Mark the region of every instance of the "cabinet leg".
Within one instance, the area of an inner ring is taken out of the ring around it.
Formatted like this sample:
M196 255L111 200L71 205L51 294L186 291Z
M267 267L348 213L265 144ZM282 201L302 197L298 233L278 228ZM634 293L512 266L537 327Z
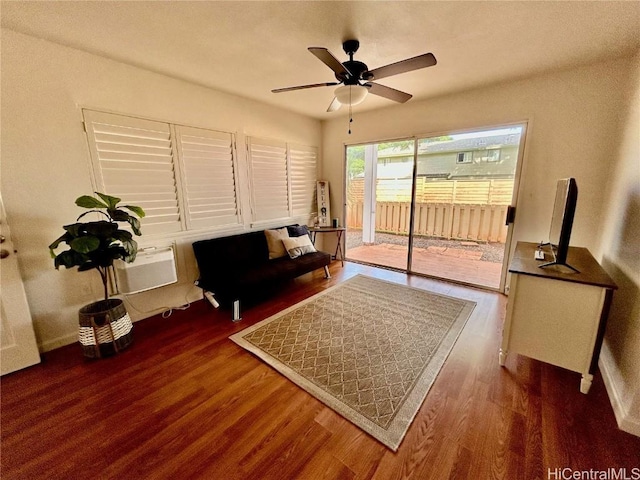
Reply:
M505 366L507 356L508 352L501 349L500 348L499 357L499 365L501 366Z
M584 394L588 393L592 384L593 376L593 375L586 373L581 376L583 377L582 378L580 384L580 392Z

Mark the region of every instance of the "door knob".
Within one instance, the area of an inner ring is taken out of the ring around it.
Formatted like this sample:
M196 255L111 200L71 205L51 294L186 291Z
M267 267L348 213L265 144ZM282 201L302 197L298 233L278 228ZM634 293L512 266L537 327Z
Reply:
M5 242L6 241L6 237L2 235L0 235L0 244Z
M5 249L1 249L0 252L0 259L3 259L9 256L10 254L10 252L9 251Z

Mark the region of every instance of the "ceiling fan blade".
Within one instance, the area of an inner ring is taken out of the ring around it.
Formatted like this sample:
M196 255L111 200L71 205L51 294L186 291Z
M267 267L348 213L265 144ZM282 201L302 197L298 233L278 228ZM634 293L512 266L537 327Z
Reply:
M297 90L313 88L325 86L332 86L339 85L339 82L327 82L323 83L313 84L298 86L288 87L270 90L274 93L279 93Z
M415 57L377 68L363 74L363 78L367 78L366 75L372 75L371 79L377 80L383 78L423 68L435 65L437 62L435 56L431 53L427 53Z
M404 103L411 99L412 95L389 87L374 83L370 82L363 85L368 88L370 93L376 95L401 103Z
M341 77L353 76L349 70L327 49L322 47L309 47L308 50L335 72L337 74Z
M338 100L335 96L333 100L326 111L328 112L332 112L338 110L341 106L342 105Z

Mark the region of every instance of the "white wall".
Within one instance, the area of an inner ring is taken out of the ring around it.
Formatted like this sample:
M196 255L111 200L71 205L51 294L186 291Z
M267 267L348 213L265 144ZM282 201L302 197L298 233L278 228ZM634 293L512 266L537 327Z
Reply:
M344 145L426 134L436 134L468 128L490 126L525 120L529 121L512 247L516 241L539 241L547 238L557 179L572 176L576 178L579 190L578 203L571 240L571 245L587 247L621 287L615 294L602 356L603 374L621 427L640 436L640 112L640 76L638 72L638 58L622 58L603 63L555 72L467 92L370 112L354 113L353 134L348 136L345 116L323 123L323 176L332 183L332 216L343 211L342 187L344 180L343 155Z
M45 351L77 340L77 308L101 298L101 286L97 272L56 271L46 247L62 233L62 225L72 223L81 211L73 202L78 196L92 192L87 142L82 127L81 106L194 126L237 133L238 157L242 166L245 158L244 134L284 140L299 144L321 146L321 125L318 121L256 102L205 88L4 29L2 33L1 123L2 157L1 193L7 212L40 347ZM172 238L148 237L142 233L140 246L177 243L177 249L180 284L130 297L128 309L134 320L148 316L162 308L181 305L200 296L199 290L192 285L197 273L190 245L194 239L218 236L219 232Z
M604 211L602 240L596 252L596 256L614 279L619 287L614 294L601 361L601 368L605 377L619 425L625 430L640 436L640 53L634 60L634 69L629 76L632 80L628 112L620 111L626 117L620 132L619 147L612 156L610 165L612 178Z

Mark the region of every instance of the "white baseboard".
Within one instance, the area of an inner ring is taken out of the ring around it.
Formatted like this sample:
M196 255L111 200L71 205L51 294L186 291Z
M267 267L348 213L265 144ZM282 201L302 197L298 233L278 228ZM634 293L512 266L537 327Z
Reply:
M619 428L624 431L633 435L640 437L640 420L631 418L626 418L622 419L619 423Z
M78 342L78 333L76 330L75 332L49 340L38 345L41 353L47 352L63 346L69 345Z
M78 331L77 328L74 332L50 339L38 344L40 353L44 353L52 350L78 342ZM133 308L126 308L134 324L139 321L164 312L172 308L175 309L181 308L184 306L179 306L175 307L162 307L146 312L138 312ZM185 296L186 300L191 303L202 300L202 294L199 292L192 292L190 296L194 298L191 300ZM125 300L125 305L127 305L126 298Z
M78 335L78 330L71 333L48 340L39 344L39 351L43 353L65 346L78 342L79 342ZM132 323L136 322L144 318L140 318L134 319L132 317ZM165 309L161 309L156 313L160 313ZM148 314L146 318L154 314Z
M615 366L615 362L606 342L604 341L598 363L609 398L611 403L618 426L622 430L626 432L640 437L640 418L634 418L629 411L629 407L623 403L618 387L619 377Z

